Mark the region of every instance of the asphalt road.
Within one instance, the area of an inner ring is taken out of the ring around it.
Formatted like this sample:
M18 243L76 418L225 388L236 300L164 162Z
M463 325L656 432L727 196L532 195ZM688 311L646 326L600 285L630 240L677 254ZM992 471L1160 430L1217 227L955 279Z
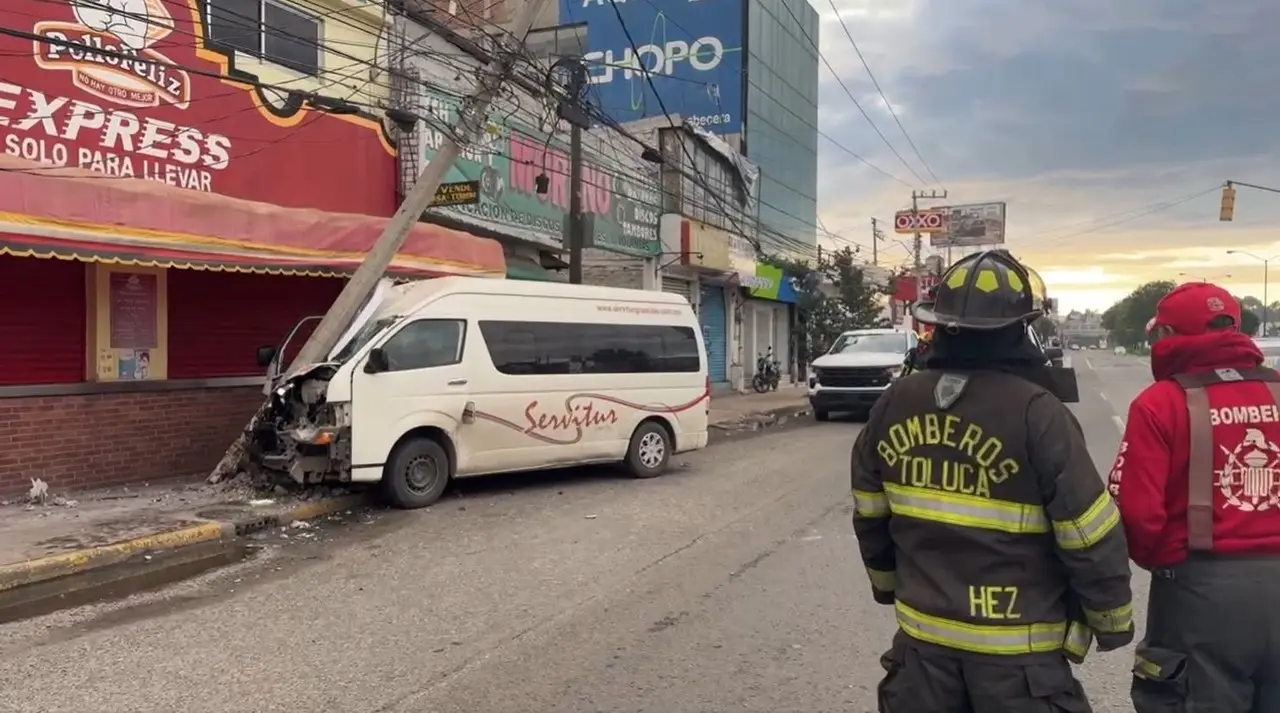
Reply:
M652 481L632 481L602 470L482 480L427 511L358 513L342 522L270 535L261 554L236 566L154 593L0 627L0 711L16 713L302 712L313 713L559 712L764 713L873 711L880 656L893 633L892 611L872 603L849 526L848 455L858 424L838 422L783 429L723 444L681 459L685 466ZM1084 400L1075 406L1103 474L1116 451L1126 402L1149 381L1144 360L1094 352L1073 354ZM1100 713L1130 711L1127 696L1131 651L1092 655L1080 673ZM1145 574L1134 579L1145 600Z

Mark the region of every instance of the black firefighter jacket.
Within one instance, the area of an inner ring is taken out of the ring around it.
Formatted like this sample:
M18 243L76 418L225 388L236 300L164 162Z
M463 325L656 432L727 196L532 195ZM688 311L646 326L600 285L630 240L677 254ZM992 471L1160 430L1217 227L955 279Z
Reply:
M1081 661L1095 636L1102 651L1125 646L1133 637L1130 571L1120 517L1092 462L1078 422L1061 401L1027 379L1003 371L931 369L900 379L879 399L856 442L852 456L853 524L876 601L894 606L900 630L916 640L967 653L1037 658L1050 653Z

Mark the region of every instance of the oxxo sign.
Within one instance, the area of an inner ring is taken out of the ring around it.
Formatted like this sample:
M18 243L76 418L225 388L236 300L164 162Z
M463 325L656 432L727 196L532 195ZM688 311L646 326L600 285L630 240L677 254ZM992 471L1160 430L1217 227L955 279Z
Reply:
M680 40L669 41L662 45L650 44L639 46L636 51L627 46L618 56L613 50L588 52L583 56L589 66L601 70L591 76L591 84L608 84L615 80L615 69L620 69L622 78L628 80L650 74L672 75L678 63L687 62L692 69L702 72L714 70L721 64L724 56L724 45L720 39L710 36L697 38L691 43Z
M945 221L941 212L934 210L928 211L900 211L895 214L895 233L933 233L945 231Z

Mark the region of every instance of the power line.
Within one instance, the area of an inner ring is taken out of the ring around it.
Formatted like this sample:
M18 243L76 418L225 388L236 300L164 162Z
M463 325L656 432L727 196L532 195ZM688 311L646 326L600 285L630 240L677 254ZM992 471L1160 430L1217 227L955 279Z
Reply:
M834 14L878 93L900 130L926 171L941 188L946 188L924 158L914 141L900 119L875 77L870 67L833 0L828 0Z
M883 133L860 102L859 102L822 51L819 45L805 30L799 19L785 1L782 6L795 22L800 31L813 47L822 61L845 93L879 137L894 155L921 184L928 183L905 159L892 144ZM780 20L775 13L765 10L773 17ZM763 4L760 9L764 9Z

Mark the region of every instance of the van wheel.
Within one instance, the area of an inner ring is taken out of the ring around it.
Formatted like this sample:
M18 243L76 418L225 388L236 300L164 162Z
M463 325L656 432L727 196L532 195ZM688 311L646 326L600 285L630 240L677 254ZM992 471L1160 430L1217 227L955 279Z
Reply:
M449 482L451 471L450 459L445 449L435 440L423 436L400 443L385 467L381 484L384 496L391 506L402 509L416 509L431 505L441 497Z
M632 475L637 478L651 478L659 476L666 470L673 447L667 429L655 422L650 421L641 424L633 434L630 443L626 463Z
M814 416L815 420L821 422L826 422L830 420L830 412L824 411L814 410Z

